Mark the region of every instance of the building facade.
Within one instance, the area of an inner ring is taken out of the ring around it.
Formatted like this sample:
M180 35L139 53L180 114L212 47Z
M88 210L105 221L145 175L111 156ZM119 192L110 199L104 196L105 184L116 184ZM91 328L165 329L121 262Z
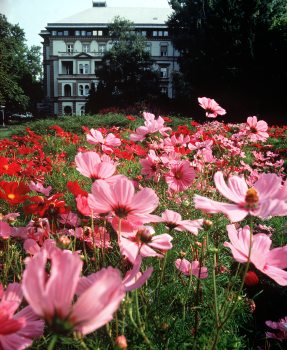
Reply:
M91 8L55 23L48 23L47 27L39 33L43 39L43 57L44 73L45 103L48 113L54 115L63 115L67 114L80 115L85 114L85 106L92 82L97 86L98 81L94 71L101 62L102 58L106 51L110 49L112 44L107 27L112 23L116 16L127 19L133 22L135 31L146 38L147 44L147 49L155 63L155 69L159 70L161 81L161 91L173 98L173 92L171 78L173 72L179 69L177 61L179 54L174 48L170 39L166 22L172 10L168 8L139 8L109 7L106 1L92 1Z

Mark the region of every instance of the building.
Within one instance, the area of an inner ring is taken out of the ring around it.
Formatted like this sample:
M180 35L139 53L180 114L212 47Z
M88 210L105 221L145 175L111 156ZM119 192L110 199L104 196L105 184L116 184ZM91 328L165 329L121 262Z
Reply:
M101 63L101 59L104 54L112 45L108 31L108 25L112 23L116 15L134 22L135 31L146 37L147 43L147 50L149 50L161 77L161 91L169 96L173 97L171 78L171 73L178 69L177 58L179 54L174 48L170 39L168 29L165 23L173 10L169 8L163 8L109 7L106 1L92 1L91 8L54 23L48 23L46 29L41 31L40 35L44 39L43 46L44 83L47 109L50 114L58 115L71 114L81 115L85 113L85 105L91 85L94 81L96 87L98 82L95 73L95 68Z

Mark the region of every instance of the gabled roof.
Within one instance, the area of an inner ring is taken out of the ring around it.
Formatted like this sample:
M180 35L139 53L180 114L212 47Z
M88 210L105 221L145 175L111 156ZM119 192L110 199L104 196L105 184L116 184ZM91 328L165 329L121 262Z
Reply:
M74 56L72 57L74 58L92 58L93 56L87 53L83 52L82 52Z
M131 21L136 25L145 24L156 25L165 24L171 14L173 10L170 8L156 8L120 7L93 7L76 14L53 23L48 23L47 28L52 27L67 25L99 24L105 26L113 22L114 18L118 16L125 18Z

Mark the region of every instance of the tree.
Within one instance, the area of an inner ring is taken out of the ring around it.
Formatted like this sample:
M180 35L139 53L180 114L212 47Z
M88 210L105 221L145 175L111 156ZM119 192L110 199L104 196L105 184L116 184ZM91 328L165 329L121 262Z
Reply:
M245 97L263 98L264 94L273 97L281 91L277 88L286 80L286 71L285 67L286 57L286 23L287 5L286 0L170 0L170 4L175 11L168 21L169 28L172 34L175 47L181 52L180 67L186 81L197 95L204 93L215 94L228 93L232 91L236 93L246 91Z
M100 68L96 72L100 82L98 89L102 99L98 98L99 103L101 103L101 107L114 104L129 104L141 100L148 99L149 95L159 95L159 74L153 70L153 64L149 52L146 51L146 43L145 39L134 31L132 22L118 17L116 17L113 23L109 26L109 30L112 42L112 47L103 57Z
M25 35L23 30L17 25L13 25L9 23L4 15L0 14L0 94L0 101L1 105L6 105L7 110L24 110L28 109L33 110L37 101L39 101L42 97L41 91L42 89L40 80L42 71L41 64L41 48L37 46L33 46L29 49L25 43Z
M86 105L85 106L85 111L86 113L95 114L97 111L97 98L95 85L93 82L91 85L91 90L90 88L89 94Z

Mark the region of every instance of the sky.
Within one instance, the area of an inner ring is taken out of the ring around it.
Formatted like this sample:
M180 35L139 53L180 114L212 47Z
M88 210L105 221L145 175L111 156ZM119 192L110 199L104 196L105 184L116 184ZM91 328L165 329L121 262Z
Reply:
M9 23L18 24L24 30L27 41L26 43L29 47L33 45L41 45L42 38L38 35L42 29L44 29L47 23L52 23L87 9L92 6L92 0L0 0L0 13L5 15L7 18ZM109 6L118 7L122 6L145 7L168 7L168 0L106 0L108 5Z

